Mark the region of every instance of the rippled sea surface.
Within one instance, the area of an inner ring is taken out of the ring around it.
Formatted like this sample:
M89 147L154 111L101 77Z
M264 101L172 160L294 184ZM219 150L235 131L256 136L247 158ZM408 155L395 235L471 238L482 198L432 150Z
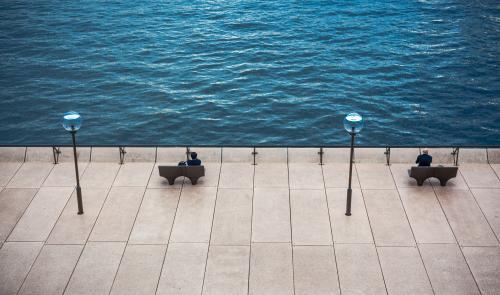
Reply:
M41 1L0 1L0 144L70 144L70 137L59 124L63 112L74 109L84 116L84 125L77 135L81 144L276 145L345 145L350 141L342 126L342 119L350 111L358 111L367 121L358 141L364 145L500 145L500 1L376 1L370 0L334 1Z

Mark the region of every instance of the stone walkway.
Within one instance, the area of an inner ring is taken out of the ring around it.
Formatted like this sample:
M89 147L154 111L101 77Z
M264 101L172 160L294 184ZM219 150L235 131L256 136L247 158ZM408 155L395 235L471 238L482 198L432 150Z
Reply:
M79 152L85 215L77 215L71 149L62 149L58 164L53 165L52 148L0 148L0 294L308 294L500 294L500 163L500 151L460 150L459 175L443 188L434 179L419 187L407 175L407 170L418 153L418 149L391 150L391 166L385 164L384 149L357 149L354 175L352 217L344 216L348 168L348 149L325 149L324 165L319 165L318 149L258 149L254 166L252 149L195 148L206 166L206 176L195 186L180 179L171 187L158 174L157 163L174 164L185 157L185 148L128 148L124 164L120 166L118 148L81 148ZM452 164L451 149L430 149L436 163Z

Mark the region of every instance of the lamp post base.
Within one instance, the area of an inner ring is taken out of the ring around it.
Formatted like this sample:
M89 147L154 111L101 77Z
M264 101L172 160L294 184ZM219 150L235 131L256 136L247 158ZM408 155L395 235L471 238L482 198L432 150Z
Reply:
M349 188L347 190L347 200L346 211L345 215L347 216L351 216L351 204L352 194L352 190L353 189Z
M82 187L78 186L76 188L77 197L78 209L78 215L82 215L84 213L83 210L83 206L82 197L81 188Z

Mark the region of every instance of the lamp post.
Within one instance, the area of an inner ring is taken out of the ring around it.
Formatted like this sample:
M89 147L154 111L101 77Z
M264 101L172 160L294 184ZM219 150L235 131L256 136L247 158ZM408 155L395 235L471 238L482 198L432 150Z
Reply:
M78 213L79 215L83 214L83 206L81 189L79 179L79 175L77 155L76 148L76 133L80 128L82 124L82 118L80 114L71 110L63 115L63 120L62 124L65 130L69 131L72 136L73 150L75 167L76 179L76 188L78 208Z
M354 150L354 145L355 135L360 132L363 127L364 123L362 116L357 113L349 113L344 119L343 123L346 130L351 136L350 157L349 180L347 192L346 216L351 216L351 210L352 190L351 186L352 178L352 173Z

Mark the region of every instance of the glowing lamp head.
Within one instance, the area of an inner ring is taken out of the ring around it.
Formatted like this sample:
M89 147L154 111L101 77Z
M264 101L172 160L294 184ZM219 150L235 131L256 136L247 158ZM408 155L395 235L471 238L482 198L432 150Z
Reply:
M350 133L354 133L355 134L359 133L362 129L364 125L364 121L361 115L357 114L359 113L350 113L345 117L343 122L345 130Z
M79 130L82 124L82 118L80 114L76 112L72 111L71 111L69 112L68 112L63 115L63 120L62 125L66 131L75 131Z

